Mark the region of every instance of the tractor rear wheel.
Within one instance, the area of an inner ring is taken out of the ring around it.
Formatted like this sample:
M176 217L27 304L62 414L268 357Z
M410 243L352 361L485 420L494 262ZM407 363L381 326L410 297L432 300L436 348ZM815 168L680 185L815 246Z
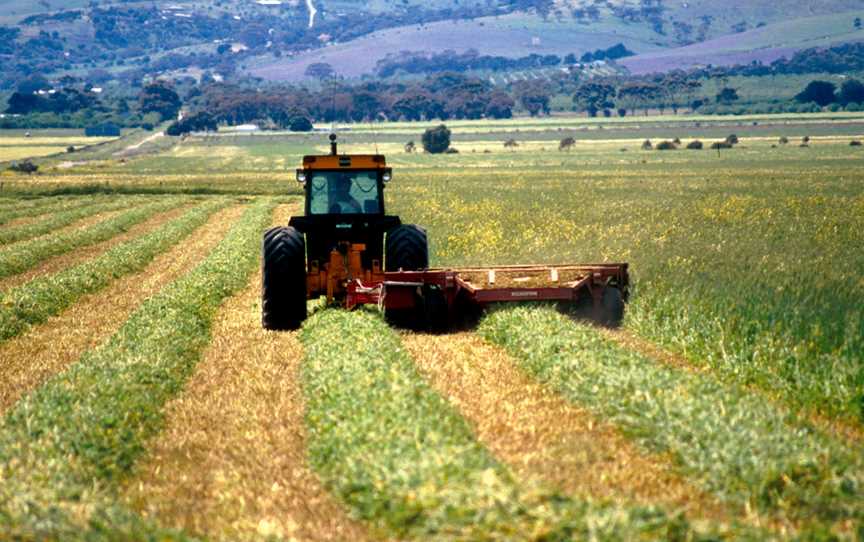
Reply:
M292 227L275 227L265 232L263 244L262 279L262 324L265 329L276 330L291 330L299 328L307 316L306 291L305 242L304 235Z
M401 225L387 232L385 247L385 271L394 271L402 270L409 271L414 271L428 268L429 256L427 235L425 230L415 225Z
M425 230L415 225L401 225L387 232L385 247L385 270L389 272L396 271L416 271L428 268L428 240ZM415 307L411 309L385 310L385 317L390 324L396 327L421 331L433 326L429 325L429 311L431 307L427 307L427 296L431 298L434 307L438 305L437 292L427 292L425 288L415 294ZM439 312L435 308L432 312Z

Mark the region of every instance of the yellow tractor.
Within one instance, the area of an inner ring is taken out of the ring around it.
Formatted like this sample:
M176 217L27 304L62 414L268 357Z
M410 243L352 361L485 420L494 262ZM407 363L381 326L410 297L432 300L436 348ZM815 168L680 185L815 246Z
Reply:
M384 190L393 177L383 155L351 155L338 153L335 133L330 135L331 154L306 156L296 174L305 191L305 215L292 217L288 225L272 228L265 233L263 242L262 323L266 329L285 330L298 328L307 316L307 300L326 296L328 303L338 303L349 309L361 304L377 304L394 325L442 332L490 303L535 301L562 302L588 308L592 317L604 325L616 325L622 318L629 284L627 263L574 265L526 265L449 269L429 269L429 241L423 227L401 223L400 217L385 214Z

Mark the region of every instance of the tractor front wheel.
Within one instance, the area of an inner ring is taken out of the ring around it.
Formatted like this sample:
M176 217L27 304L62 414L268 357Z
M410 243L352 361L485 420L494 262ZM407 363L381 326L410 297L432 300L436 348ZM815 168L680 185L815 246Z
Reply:
M276 330L291 330L299 328L307 316L306 291L305 242L304 235L292 227L275 227L265 233L263 243L262 278L262 324L265 329Z
M385 247L385 271L415 271L428 268L429 261L428 238L425 230L415 225L401 225L387 232Z

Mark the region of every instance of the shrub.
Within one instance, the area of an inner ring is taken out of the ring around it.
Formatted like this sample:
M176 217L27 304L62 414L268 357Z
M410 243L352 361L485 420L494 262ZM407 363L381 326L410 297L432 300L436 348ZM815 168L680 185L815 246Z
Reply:
M692 150L699 150L703 149L703 144L702 142L698 140L694 140L689 143L688 144L686 148Z
M560 140L558 150L561 151L569 151L575 143L575 139L572 137L567 137Z
M30 160L24 160L20 162L14 163L10 165L8 169L15 172L31 174L37 171L39 167L31 162Z
M850 141L849 145L854 147L858 147L862 146L862 142L858 140L854 140Z
M732 149L733 145L725 141L719 141L721 142L716 142L712 143L711 148L713 150L728 149Z
M651 150L653 147L653 145L649 139L646 139L642 144L641 148L643 149L641 150Z
M810 141L810 136L804 136L802 139L802 143L804 144L808 144Z
M682 142L681 142L680 138L676 137L675 139L674 137L673 143L676 145L681 145Z
M407 142L404 146L404 151L407 153L411 153L415 152L416 148L416 146L413 140Z
M730 146L738 144L739 142L738 136L735 134L731 134L726 138L725 142L729 144Z
M446 154L457 154L459 153L458 149L454 148L449 148L445 151L443 152Z
M443 123L437 127L427 129L422 136L422 144L425 151L432 154L444 153L449 148L450 144L451 131Z
M785 136L781 136L779 139L779 144L784 145L788 144L789 142L788 138Z
M313 130L313 125L310 119L303 115L296 115L290 119L289 126L289 131L300 132L308 132Z
M71 145L67 147L66 152L69 153L74 153L75 151L75 147Z
M656 150L660 151L669 150L677 150L677 147L675 143L671 141L662 141L656 145Z
M505 148L511 148L511 149L519 146L518 142L515 139L511 138L507 140L503 144Z

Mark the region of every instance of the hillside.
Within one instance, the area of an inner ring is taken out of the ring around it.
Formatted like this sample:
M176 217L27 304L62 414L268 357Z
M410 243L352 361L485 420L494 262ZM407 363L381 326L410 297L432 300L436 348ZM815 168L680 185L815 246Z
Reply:
M295 82L304 81L309 64L327 62L340 77L355 78L372 73L379 59L404 51L434 53L450 50L513 58L534 55L576 56L620 43L637 55L620 63L635 73L711 64L717 65L769 61L805 48L862 39L864 32L854 26L854 18L864 16L864 0L769 3L734 0L721 5L703 0L676 2L665 0L515 0L496 2L476 0L376 0L368 3L351 0L193 0L134 2L65 0L0 0L0 89L14 88L17 82L36 74L55 79L67 74L99 84L114 80L134 84L153 76L239 78L251 75L265 80Z

